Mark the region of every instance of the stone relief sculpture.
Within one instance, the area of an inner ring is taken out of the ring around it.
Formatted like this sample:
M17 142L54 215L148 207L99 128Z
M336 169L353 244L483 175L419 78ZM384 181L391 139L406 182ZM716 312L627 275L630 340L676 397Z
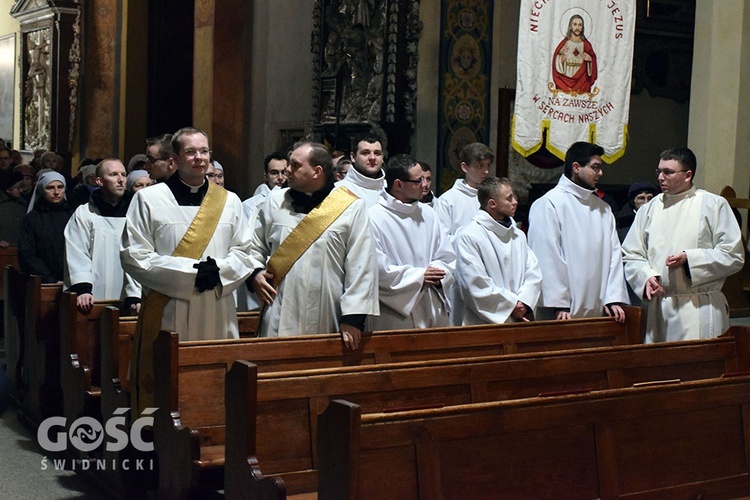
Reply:
M417 43L421 30L418 14L419 1L414 0L410 2L388 0L317 0L313 36L313 52L317 55L314 90L322 92L315 113L321 123L337 121L355 123L391 121L395 119L396 87L395 82L397 69L398 51L403 51L410 65L404 72L408 87L402 95L408 108L415 107L416 83ZM406 16L405 33L399 33L399 16ZM413 120L413 108L400 114ZM400 5L408 6L401 10Z
M24 87L24 101L26 106L24 111L25 149L47 149L51 143L50 132L50 107L51 86L50 75L51 71L50 62L50 38L51 32L48 27L37 31L26 33L26 54L28 66L28 72L25 78Z

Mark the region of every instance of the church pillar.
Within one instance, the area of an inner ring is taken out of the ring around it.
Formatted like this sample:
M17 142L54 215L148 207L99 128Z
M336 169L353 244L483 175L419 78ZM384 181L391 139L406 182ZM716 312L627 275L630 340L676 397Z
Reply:
M226 186L231 190L236 191L246 184L248 174L248 146L249 128L247 116L249 107L250 48L248 44L251 34L253 2L238 2L234 0L195 0L195 33L193 95L193 114L194 124L205 131L209 136L214 158L225 167Z
M750 113L750 96L746 90L750 85L750 0L696 0L696 10L693 67L691 88L688 144L698 158L696 185L718 194L724 185L732 185L740 197L747 197L750 189L750 161L748 161L747 146L750 142L750 129L747 125L747 117Z

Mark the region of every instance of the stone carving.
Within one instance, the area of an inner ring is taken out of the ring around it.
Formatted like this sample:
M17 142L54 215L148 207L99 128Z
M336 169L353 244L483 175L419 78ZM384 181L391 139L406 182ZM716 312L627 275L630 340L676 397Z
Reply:
M25 108L24 112L25 148L30 150L49 148L51 143L50 130L51 76L50 53L50 41L51 31L48 27L25 34L26 40L25 44L28 69L24 85L24 96Z
M314 25L312 39L315 67L313 88L316 105L315 116L318 123L330 123L338 120L350 123L381 122L393 122L403 116L413 124L415 110L417 50L417 43L422 27L418 14L419 0L317 0L313 15ZM399 93L398 78L403 78L405 86ZM406 23L398 22L404 16Z
M70 88L70 95L69 99L70 105L70 113L69 122L70 132L68 149L72 151L75 140L75 135L78 104L78 88L80 76L80 69L82 56L81 39L81 23L82 11L78 10L75 21L72 27L73 31L73 43L70 49L69 56L70 66L68 83Z

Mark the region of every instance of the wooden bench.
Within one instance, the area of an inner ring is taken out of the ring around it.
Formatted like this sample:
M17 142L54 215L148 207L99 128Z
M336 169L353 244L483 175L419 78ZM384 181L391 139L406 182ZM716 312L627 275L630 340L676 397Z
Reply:
M0 269L4 269L8 266L17 269L19 268L18 257L18 249L17 245L11 245L6 248L0 248ZM5 298L5 285L6 283L4 273L0 278L0 298Z
M22 410L21 418L31 425L36 425L49 416L62 415L62 395L60 383L60 339L59 308L62 291L62 284L42 284L40 276L32 275L27 281L25 293L26 309L25 330L24 334L25 348L23 364L24 380L26 384L26 393Z
M255 400L227 399L226 435L239 436L245 427L256 429L257 445L246 449L246 443L233 439L226 442L226 476L248 476L246 462L255 457L266 474L281 475L290 494L313 492L317 489L316 420L332 399L343 398L361 406L363 412L399 411L417 407L440 407L532 397L545 394L597 391L662 380L693 380L719 377L727 373L750 372L750 327L733 327L720 338L701 341L601 348L464 359L260 374L256 378L254 365L242 361L235 363L227 377L226 394L248 394L255 386ZM229 498L239 498L241 494L226 483L225 492Z
M109 306L119 307L121 301L96 301L88 314L81 313L76 306L77 294L70 292L63 292L60 306L60 339L61 345L60 376L63 393L63 414L69 424L81 416L91 416L101 421L101 320L104 310Z
M25 333L26 311L25 291L28 275L9 265L4 267L4 273L6 286L4 292L4 330L6 357L6 379L8 383L12 402L18 408L22 407L26 391L26 385L23 379L23 362L25 354Z
M463 498L712 498L734 498L750 495L750 421L746 410L750 401L750 376L693 381L669 385L618 389L582 394L463 405L438 409L366 414L357 405L337 399L318 419L319 471L319 498L349 500Z
M177 335L161 334L155 347L155 390L156 406L160 409L155 420L155 443L160 461L160 490L177 496L203 482L200 478L207 471L223 468L225 436L224 376L231 365L237 359L250 360L258 365L260 371L270 372L290 369L368 365L398 361L424 360L564 349L568 348L624 345L631 339L642 339L640 309L628 308L628 321L622 325L609 318L580 319L563 322L557 321L418 330L377 332L364 338L357 352L344 352L339 335L316 335L288 338L268 338L225 341L180 342ZM220 485L221 478L207 479L207 484Z

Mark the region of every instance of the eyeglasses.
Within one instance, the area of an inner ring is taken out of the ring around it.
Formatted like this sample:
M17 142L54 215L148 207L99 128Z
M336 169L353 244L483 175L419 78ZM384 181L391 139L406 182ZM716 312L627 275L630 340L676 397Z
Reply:
M657 177L662 174L666 177L670 177L676 173L681 172L686 172L689 170L680 170L662 169L658 169L658 167L655 171Z
M198 150L194 149L190 148L192 149L187 149L183 150L184 155L187 157L195 157L199 155L202 156L210 156L212 152L212 151L206 148L207 149L202 149Z
M421 184L426 182L427 180L427 178L425 177L421 177L417 179L400 179L404 182L408 182L416 184Z
M597 173L601 173L603 169L602 166L602 164L587 164L586 167L589 167L593 172Z
M154 164L158 161L165 161L169 160L169 157L157 157L150 155L147 154L146 157L148 162L152 164Z

